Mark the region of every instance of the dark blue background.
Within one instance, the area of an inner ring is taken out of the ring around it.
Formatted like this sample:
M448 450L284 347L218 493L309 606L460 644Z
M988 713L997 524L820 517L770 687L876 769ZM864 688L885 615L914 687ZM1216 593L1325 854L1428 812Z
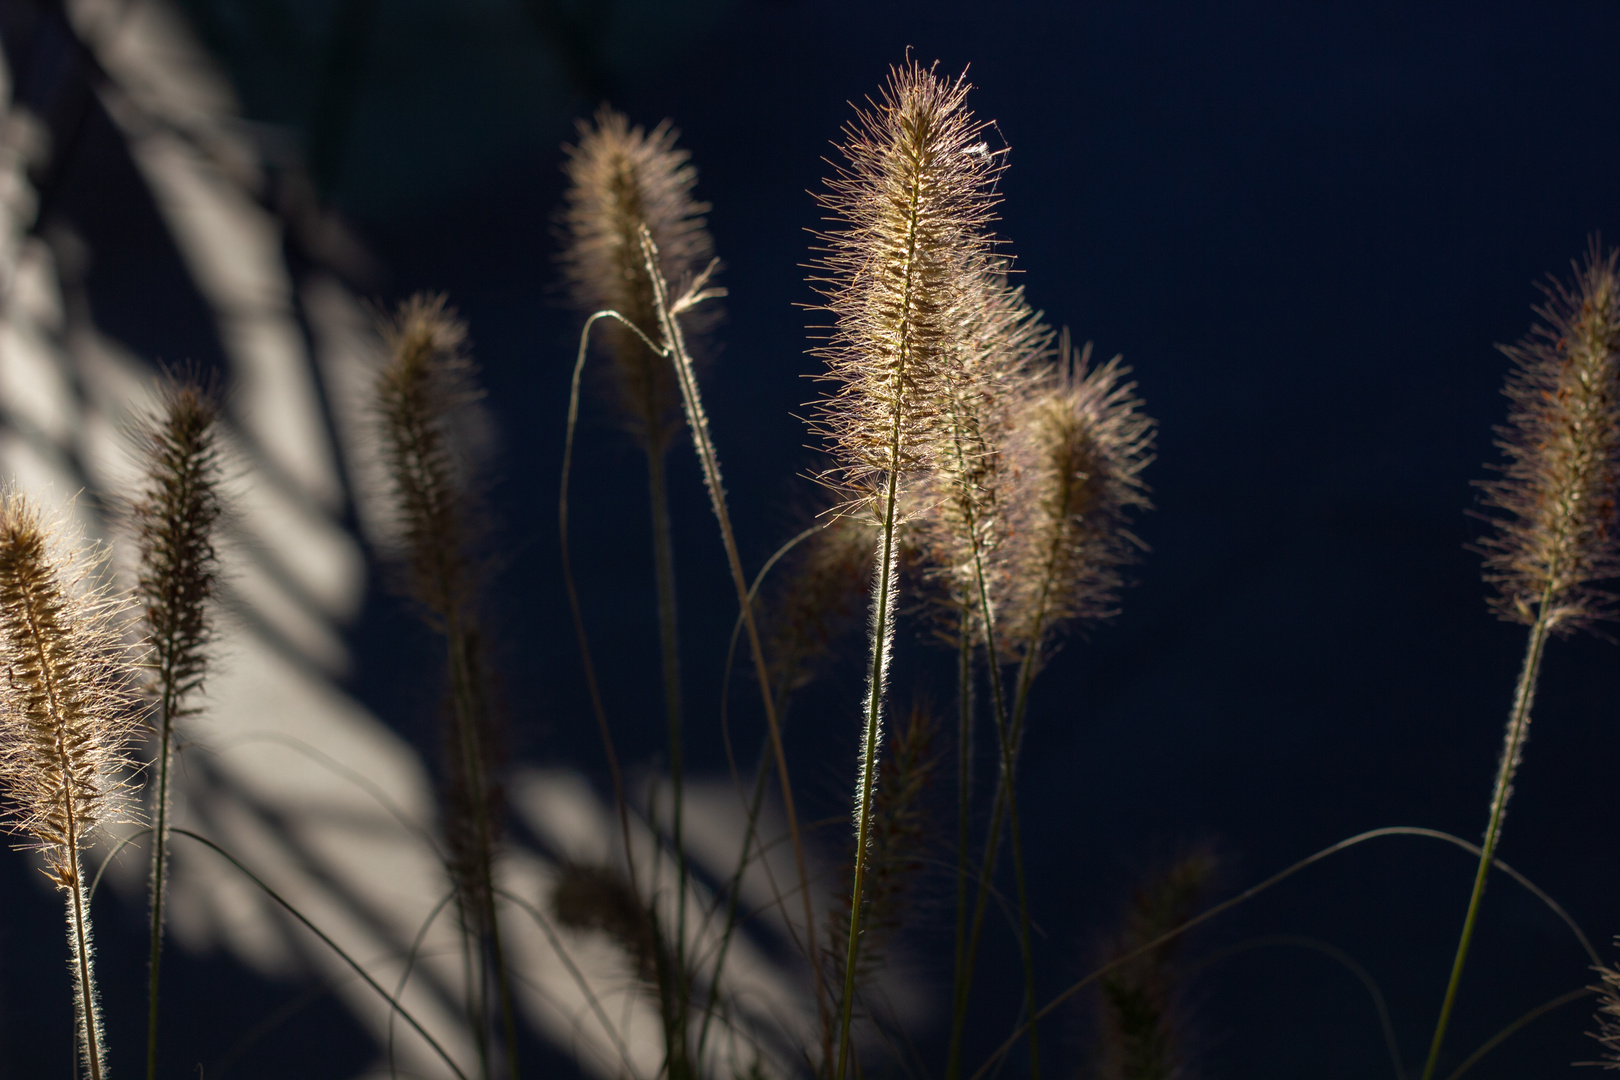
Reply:
M697 164L730 299L705 391L750 568L794 530L812 456L796 413L810 396L803 271L829 139L905 50L952 73L970 63L976 112L996 120L1012 149L1002 224L1032 302L1105 354L1124 352L1162 429L1141 536L1152 546L1119 618L1070 643L1038 686L1022 778L1043 998L1089 968L1098 939L1141 874L1189 841L1214 841L1228 894L1341 837L1383 824L1427 825L1477 840L1525 633L1487 615L1468 511L1504 411L1502 343L1527 332L1538 277L1566 269L1594 231L1620 240L1620 8L1610 3L1426 4L621 3L610 11L548 0L188 1L183 5L271 143L301 161L378 256L379 273L356 284L383 300L444 289L469 321L501 434L499 623L516 758L601 770L555 564L555 483L576 322L557 289L551 217L562 193L559 145L602 97L647 125L672 116ZM1384 986L1408 1069L1421 1065L1467 895L1472 860L1436 842L1400 837L1333 858L1234 913L1193 941L1194 956L1259 935L1309 934L1350 951ZM1614 855L1617 664L1612 645L1589 637L1553 643L1501 855L1562 901L1598 943L1620 929L1620 875ZM1311 951L1274 946L1203 969L1194 990L1195 1034L1210 1077L1368 1077L1390 1072L1369 1000L1350 974ZM622 666L607 688L625 759L656 761L662 744L642 465L599 400L587 406L576 506L581 581L599 654ZM95 240L97 321L151 357L218 352L196 299L157 285L165 241L112 199L118 155L92 133L62 179L56 207ZM1526 1009L1590 979L1571 936L1537 901L1499 879L1488 896L1450 1041L1452 1063ZM672 458L692 767L724 767L712 716L734 600L690 453ZM808 819L839 815L854 761L859 672L848 662L796 707L790 746ZM361 662L350 689L427 749L433 743L416 676L432 646L380 591L353 635ZM305 990L177 961L199 993L198 1059ZM1580 1003L1537 1021L1474 1070L1480 1078L1552 1074L1593 1055L1590 1008ZM342 1075L368 1058L341 1021L310 1014L274 1053L232 1075ZM1001 1042L1017 1014L1017 952L998 929L983 976L969 1060ZM32 1001L15 970L0 975L0 1074L32 1077ZM896 691L951 701L950 659L905 625ZM949 951L947 884L929 885L914 936L924 965ZM1083 1007L1048 1025L1052 1075L1071 1076L1085 1059ZM39 45L47 4L6 0L8 57ZM139 912L101 929L106 960L142 968ZM8 912L44 910L10 857L1 861ZM937 1070L943 1028L913 1033ZM200 986L242 986L223 1002Z

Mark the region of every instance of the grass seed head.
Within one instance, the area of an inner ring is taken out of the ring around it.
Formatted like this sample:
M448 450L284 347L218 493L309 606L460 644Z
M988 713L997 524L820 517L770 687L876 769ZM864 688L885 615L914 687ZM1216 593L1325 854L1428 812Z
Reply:
M102 557L63 539L58 523L47 521L25 496L13 491L0 496L0 654L7 676L0 688L0 780L11 830L43 854L50 878L65 889L75 885L80 855L97 829L126 815L126 779L134 769L130 745L140 729L133 689L135 670L117 624L126 608L97 585Z
M220 459L216 436L220 402L211 388L183 374L167 381L161 390L159 408L140 431L140 442L145 462L143 486L132 512L140 558L138 588L152 654L148 693L155 698L166 684L171 688L170 719L188 712L182 700L202 688L208 646L213 639L210 605L217 591L219 565L212 537L222 512Z
M984 298L978 284L994 266L988 229L998 197L994 187L1002 169L1000 152L989 149L984 125L964 105L970 85L963 76L950 81L913 61L893 69L881 96L846 126L840 149L845 160L818 199L832 225L820 239L812 280L833 320L817 353L826 363L830 392L817 403L813 426L826 438L836 463L824 478L847 493L853 505L874 506L893 472L909 476L930 462L933 432L947 403L946 388L952 363Z
M712 258L713 244L704 217L711 207L692 197L697 175L686 151L675 148L678 133L667 120L648 132L606 106L589 122L580 121L577 145L565 146L568 187L561 216L564 245L561 262L576 306L587 313L610 308L620 313L654 341L660 340L652 283L648 279L638 236L645 225L659 253L660 268L678 296ZM632 434L652 451L661 453L679 426L677 415L680 401L670 363L621 326L611 322L603 330L614 364L617 395ZM687 314L683 324L689 336L715 317L711 304L700 314Z
M1616 486L1620 463L1620 250L1602 254L1594 241L1569 283L1553 279L1544 288L1548 300L1534 310L1542 319L1525 339L1501 350L1514 363L1504 391L1511 403L1508 423L1497 429L1497 445L1506 457L1497 478L1480 483L1483 504L1504 513L1490 518L1496 532L1480 541L1487 581L1498 589L1491 606L1504 619L1529 624L1544 616L1554 629L1566 632L1615 616L1615 596L1594 588L1595 584L1620 575L1616 528Z
M1032 386L1015 405L1007 446L1009 537L998 563L998 608L1003 647L1013 657L1044 649L1065 622L1106 618L1116 611L1123 567L1145 547L1128 527L1133 512L1151 507L1140 473L1151 462L1156 423L1140 411L1142 403L1119 357L1088 371L1089 348L1076 356L1065 341L1062 362Z

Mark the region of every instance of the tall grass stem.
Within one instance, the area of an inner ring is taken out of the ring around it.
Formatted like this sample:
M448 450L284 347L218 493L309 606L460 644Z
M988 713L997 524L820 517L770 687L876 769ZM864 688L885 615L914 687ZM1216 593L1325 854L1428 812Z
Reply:
M1437 1067L1439 1056L1454 1007L1462 973L1473 935L1490 865L1499 839L1504 815L1527 731L1544 648L1550 629L1550 596L1545 596L1539 608L1540 614L1531 629L1491 801L1490 815L1460 938L1421 1080L1431 1080Z
M711 437L693 367L675 309L668 296L668 286L658 266L658 253L649 231L642 226L640 240L648 273L654 288L655 305L668 349L668 357L675 367L688 425L716 514L738 602L743 613L748 640L777 765L787 823L795 855L806 920L806 948L813 975L818 1006L823 1022L823 1042L828 1042L824 995L816 955L813 905L806 862L765 657L729 514L717 455ZM701 275L679 302L683 307L696 303L705 295L701 286L706 275Z

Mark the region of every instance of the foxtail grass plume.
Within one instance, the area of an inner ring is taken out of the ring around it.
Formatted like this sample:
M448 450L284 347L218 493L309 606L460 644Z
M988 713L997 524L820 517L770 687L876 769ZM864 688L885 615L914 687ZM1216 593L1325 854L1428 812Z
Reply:
M938 419L947 402L953 359L983 298L979 285L992 266L991 224L1002 162L984 138L986 127L964 105L970 85L964 77L946 81L914 61L893 70L880 98L845 127L841 150L846 160L818 200L835 227L821 234L813 281L834 321L816 352L826 363L831 392L817 403L815 427L825 436L836 465L824 476L858 501L876 509L892 476L911 473L928 463Z
M419 294L407 300L381 328L389 358L376 382L377 420L406 548L408 574L403 586L440 628L463 615L473 599L473 570L467 555L474 512L467 448L460 443L460 424L483 397L475 382L476 368L467 353L467 329L443 296Z
M835 1080L845 1077L850 1049L848 1035L858 957L872 797L882 742L881 725L897 598L896 533L901 484L927 466L941 413L947 406L952 364L982 294L976 287L994 263L988 227L998 198L994 186L1003 164L964 102L970 87L964 75L950 81L913 61L892 69L879 100L857 111L840 147L845 160L819 200L833 226L821 234L813 281L834 321L816 352L826 363L830 392L817 403L814 426L827 440L835 463L823 480L846 495L849 510L871 517L879 529L872 594L871 651L855 800L856 846Z
M584 311L616 310L655 342L661 338L653 286L645 269L639 231L645 225L657 250L660 270L678 294L710 263L714 246L703 217L711 207L691 197L697 174L686 151L675 148L678 133L667 119L649 132L630 124L624 115L604 106L590 123L580 121L578 144L564 147L568 160L563 168L570 182L560 220L566 237L561 261L576 306ZM613 323L606 330L620 404L632 433L652 453L661 453L678 429L677 411L681 401L671 364L624 327ZM690 331L715 318L713 304L683 315Z
M983 641L987 614L982 609L980 592L993 552L1004 540L1008 527L1002 502L1005 462L1002 452L1008 432L1009 406L1020 399L1043 360L1049 359L1053 333L1026 301L1023 288L1010 287L1003 272L983 273L972 288L978 295L963 306L968 321L962 339L949 355L950 373L943 386L943 404L928 457L931 467L921 476L910 501L928 510L917 514L916 528L936 573L948 583L951 600L944 608L958 617L969 611L979 612L969 635Z
M1530 632L1505 735L1473 888L1421 1080L1431 1080L1436 1071L1487 880L1526 741L1545 647L1550 634L1573 631L1614 615L1614 596L1594 589L1595 583L1620 575L1615 529L1617 467L1620 463L1620 252L1603 255L1594 239L1571 284L1556 280L1544 288L1548 302L1534 309L1544 320L1516 345L1501 349L1514 363L1504 391L1512 403L1508 424L1497 429L1497 444L1508 458L1499 478L1481 483L1484 503L1510 515L1491 519L1497 532L1481 541L1487 581L1498 589L1492 605L1502 618L1530 625Z
M482 1062L489 1071L483 989L492 983L498 993L508 1066L514 1079L518 1074L516 1026L494 895L494 860L503 803L495 778L498 757L483 644L475 619L479 569L469 556L476 508L467 442L480 394L475 382L476 369L466 351L466 328L441 296L416 295L381 327L390 355L376 383L377 420L407 547L407 590L445 640L449 681L444 736L449 762L443 796L449 864L468 950L479 966L469 989L468 1010Z
M1007 447L1007 470L1017 491L1010 499L1010 541L1003 551L999 623L1009 658L1031 657L1037 666L1055 634L1067 621L1105 618L1115 612L1122 568L1144 547L1128 527L1133 512L1151 507L1141 473L1152 460L1156 423L1140 411L1142 403L1119 356L1089 371L1089 346L1077 355L1065 337L1060 363L1017 404Z
M1507 425L1498 429L1497 444L1507 459L1499 478L1481 483L1484 504L1506 513L1492 519L1496 532L1482 541L1487 579L1499 591L1491 604L1502 618L1530 625L1543 618L1551 629L1567 632L1613 616L1615 597L1594 588L1594 584L1620 575L1620 536L1616 530L1616 484L1620 461L1620 250L1602 254L1594 241L1571 283L1555 280L1545 287L1547 302L1534 310L1543 319L1524 340L1501 349L1514 364L1505 391L1512 404Z
M98 1080L106 1074L106 1050L94 972L88 892L82 873L83 854L97 830L125 815L124 782L133 767L129 746L139 730L132 689L134 670L113 620L123 607L92 587L99 560L73 548L23 495L11 491L0 502L0 656L10 673L0 691L0 776L10 828L43 855L46 875L65 893L80 1056L90 1080Z
M150 655L146 694L154 706L157 733L156 776L151 792L152 852L150 871L150 942L147 1065L149 1078L156 1075L159 984L169 832L169 777L173 723L195 711L206 673L208 647L214 637L210 607L216 593L219 567L212 537L222 511L216 427L218 404L215 394L192 378L182 376L164 384L158 410L139 433L144 462L143 491L131 509L140 557L138 587Z

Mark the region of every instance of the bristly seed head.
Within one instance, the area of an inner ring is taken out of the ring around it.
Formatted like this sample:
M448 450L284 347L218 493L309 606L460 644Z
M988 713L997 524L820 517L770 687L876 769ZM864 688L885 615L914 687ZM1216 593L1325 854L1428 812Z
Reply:
M1616 527L1616 487L1620 464L1620 251L1603 255L1594 240L1571 285L1555 279L1544 287L1548 301L1533 310L1546 321L1515 345L1500 348L1514 363L1504 392L1512 401L1508 424L1497 429L1497 444L1507 457L1499 478L1480 483L1484 505L1508 512L1506 516L1490 518L1497 531L1479 543L1485 557L1485 579L1499 590L1491 605L1503 619L1530 624L1544 617L1551 628L1566 632L1615 616L1615 597L1591 586L1620 575Z
M981 275L973 290L979 295L966 305L966 331L948 358L949 368L941 396L942 405L927 456L931 467L921 475L908 501L918 508L915 530L936 575L948 585L950 596L942 611L948 619L959 618L964 609L975 612L976 635L983 636L983 613L979 609L977 566L988 567L1007 530L1001 497L1006 463L1003 454L1011 405L1022 398L1041 365L1049 365L1053 333L1024 299L1023 289L1010 287L1003 273Z
M382 438L409 555L409 592L436 620L447 621L471 599L466 550L471 498L465 447L458 445L456 425L458 415L474 407L481 396L474 381L475 367L466 353L466 327L447 306L446 297L418 294L401 305L395 317L382 327L390 356L377 381L377 408Z
M963 76L949 82L914 61L893 70L879 100L847 126L841 150L846 160L818 200L836 227L822 234L813 280L835 322L816 353L826 362L833 391L818 403L814 427L828 440L836 465L823 477L856 504L872 506L892 473L911 474L929 462L932 433L946 404L945 382L982 297L977 287L993 266L988 228L998 198L994 186L1002 168L1000 153L987 150L983 125L964 105L970 85Z
M1016 404L1007 449L1009 539L998 562L998 621L1010 659L1036 649L1036 659L1062 623L1078 619L1093 620L1113 615L1123 580L1119 569L1145 547L1129 530L1131 512L1151 507L1140 472L1151 462L1156 423L1139 411L1142 403L1119 356L1088 372L1089 347L1076 357L1065 340L1063 361Z
M123 815L125 778L133 769L130 746L139 728L132 688L135 670L114 621L125 608L94 587L102 558L83 550L74 550L21 494L8 492L0 500L0 659L7 669L0 690L0 778L12 831L29 837L28 845L42 851L49 874L60 888L75 886L80 856L94 830Z
M703 216L711 207L692 198L697 175L686 151L676 149L677 132L667 119L648 133L611 108L603 107L591 123L580 121L578 145L566 146L564 170L570 182L561 216L565 246L560 259L577 307L583 311L616 310L654 341L661 340L652 283L648 280L639 239L639 229L645 224L659 253L660 270L678 295L712 257L713 244ZM618 394L631 431L647 448L660 453L680 426L674 417L680 401L669 361L648 349L636 336L614 322L604 330L614 363ZM697 314L686 314L682 326L689 336L715 317L712 304Z
M138 585L152 654L148 693L159 699L169 687L168 720L188 712L183 699L202 688L206 665L206 649L213 637L209 608L217 588L218 562L213 541L214 529L221 515L220 466L215 424L220 408L215 392L186 375L167 381L161 392L159 409L140 434L145 460L144 488L132 512L141 559Z

